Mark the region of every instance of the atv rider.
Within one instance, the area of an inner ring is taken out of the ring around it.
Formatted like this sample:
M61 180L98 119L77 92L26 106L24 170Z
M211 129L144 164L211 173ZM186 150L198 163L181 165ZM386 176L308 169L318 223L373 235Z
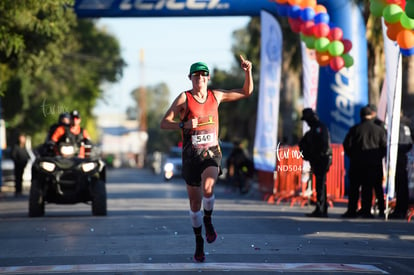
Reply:
M58 122L52 125L49 129L45 142L46 143L51 140L51 138L53 134L59 126L63 126L69 129L69 128L71 124L71 117L69 113L68 112L64 112L59 115L59 117Z
M71 124L69 128L62 125L56 128L54 132L51 137L51 141L55 145L55 149L57 149L57 145L61 142L67 142L76 146L79 148L79 152L78 157L83 159L85 156L85 151L84 144L90 144L90 137L86 129L84 129L80 126L81 122L81 118L79 113L77 110L73 110L70 114Z

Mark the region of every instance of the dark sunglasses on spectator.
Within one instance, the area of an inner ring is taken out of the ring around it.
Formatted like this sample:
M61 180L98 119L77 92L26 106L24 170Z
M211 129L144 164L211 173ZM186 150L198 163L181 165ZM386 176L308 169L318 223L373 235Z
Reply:
M209 76L209 72L205 71L196 71L198 72L194 72L190 75L193 76Z

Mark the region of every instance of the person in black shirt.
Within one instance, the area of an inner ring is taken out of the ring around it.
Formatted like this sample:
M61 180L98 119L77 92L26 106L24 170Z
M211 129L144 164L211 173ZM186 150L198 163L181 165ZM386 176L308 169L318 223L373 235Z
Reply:
M11 157L14 162L15 185L15 195L16 197L22 195L22 186L23 176L24 170L30 158L30 156L26 148L26 137L24 134L20 134L18 138L17 144L15 144L12 148L11 153Z
M350 128L343 142L345 155L350 159L349 176L348 207L346 212L341 216L345 218L354 218L358 216L357 211L357 207L359 196L359 190L361 186L361 211L359 212L363 218L372 218L371 210L372 204L372 190L376 185L378 190L383 192L377 195L379 215L383 216L385 207L383 190L382 190L383 170L382 160L386 154L387 139L386 138L386 131L374 122L374 117L370 108L366 106L360 109L361 122Z
M299 142L299 147L302 152L304 159L309 161L312 172L315 176L316 195L317 195L316 207L314 211L306 216L313 217L328 217L327 210L328 207L327 202L326 175L332 163L332 149L330 145L330 137L328 129L319 119L316 113L310 108L305 108L302 112L302 120L306 121L310 128Z
M395 180L396 201L396 205L394 211L388 216L392 219L402 219L406 218L409 202L408 173L407 168L408 159L407 154L412 148L413 144L412 136L411 135L411 131L409 127L410 123L409 119L405 117L401 113L401 117L399 131L399 142L398 147Z

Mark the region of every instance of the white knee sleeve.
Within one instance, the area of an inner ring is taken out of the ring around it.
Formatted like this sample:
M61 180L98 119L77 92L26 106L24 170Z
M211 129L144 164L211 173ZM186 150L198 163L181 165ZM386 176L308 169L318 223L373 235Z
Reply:
M194 228L198 228L198 227L202 226L202 212L200 211L194 212L190 210L190 212L189 210L192 225Z
M213 195L209 198L203 197L203 208L208 211L213 210L214 207L215 195Z

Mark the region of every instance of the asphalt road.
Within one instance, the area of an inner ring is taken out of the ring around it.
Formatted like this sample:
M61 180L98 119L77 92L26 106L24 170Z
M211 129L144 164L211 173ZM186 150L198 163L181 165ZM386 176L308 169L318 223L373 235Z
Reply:
M24 198L14 198L11 191L3 191L0 195L0 274L209 274L272 274L277 273L300 274L414 274L414 222L403 220L359 219L346 220L339 217L345 210L345 205L336 205L329 209L329 218L307 218L304 214L313 211L313 206L290 206L287 202L276 205L266 203L255 189L246 195L240 195L233 189L223 184L218 184L216 190L216 201L213 219L218 235L216 242L205 245L206 259L204 263L193 263L194 238L188 213L188 203L183 182L179 177L165 183L161 176L153 175L149 170L120 169L109 171L107 187L108 199L108 215L104 217L92 217L90 205L81 204L71 205L46 205L46 216L39 218L29 218L27 214L28 202L28 189Z

